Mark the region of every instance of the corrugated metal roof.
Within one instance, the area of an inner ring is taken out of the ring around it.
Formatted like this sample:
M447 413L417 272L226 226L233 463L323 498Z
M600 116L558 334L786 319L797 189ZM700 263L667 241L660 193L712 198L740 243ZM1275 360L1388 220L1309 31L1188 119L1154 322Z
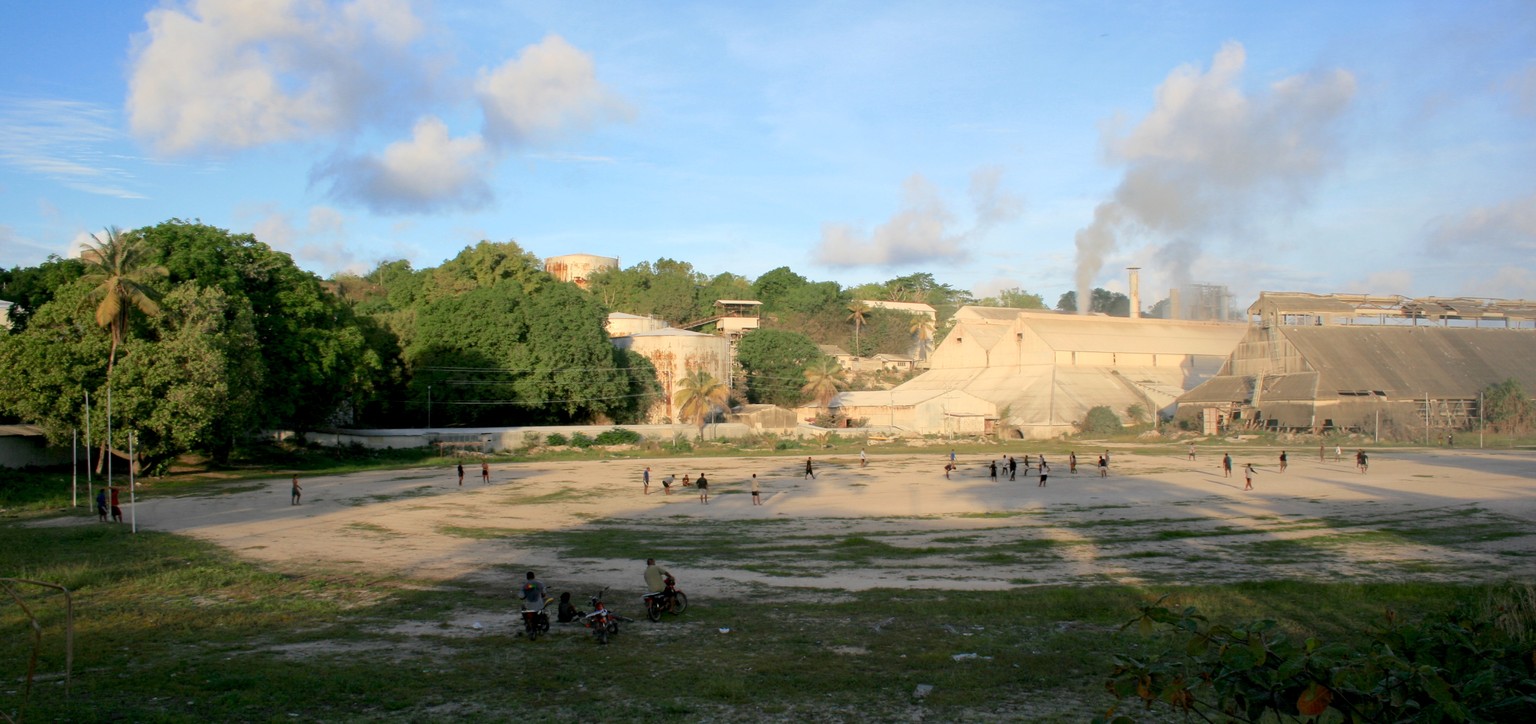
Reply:
M1025 323L1050 347L1059 351L1075 351L1228 356L1248 329L1245 324L1190 322L1141 318L1083 317L1064 315L1060 317L1025 317Z
M1346 327L1283 327L1280 331L1319 374L1318 395L1331 395L1341 391L1381 391L1392 397L1415 397L1420 395L1473 397L1487 385L1514 378L1528 389L1536 388L1536 335L1531 330L1477 329L1433 327L1352 326Z

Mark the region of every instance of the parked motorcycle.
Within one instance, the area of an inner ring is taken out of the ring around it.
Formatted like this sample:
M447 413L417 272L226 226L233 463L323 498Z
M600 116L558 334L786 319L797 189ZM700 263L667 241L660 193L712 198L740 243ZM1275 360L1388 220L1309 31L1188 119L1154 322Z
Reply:
M555 599L551 596L546 595L544 601L544 607L537 611L529 609L525 601L521 608L521 612L525 628L524 633L531 640L535 640L540 634L547 633L550 629L550 623L548 613L548 609Z
M607 590L606 586L602 591L589 597L589 602L593 610L582 618L583 625L592 630L595 637L600 644L606 644L611 636L619 633L619 617L607 609L602 600Z
M675 615L683 613L688 608L688 600L686 594L676 588L676 582L674 576L668 575L664 578L665 586L663 590L659 592L643 594L643 601L650 621L659 621L663 612Z

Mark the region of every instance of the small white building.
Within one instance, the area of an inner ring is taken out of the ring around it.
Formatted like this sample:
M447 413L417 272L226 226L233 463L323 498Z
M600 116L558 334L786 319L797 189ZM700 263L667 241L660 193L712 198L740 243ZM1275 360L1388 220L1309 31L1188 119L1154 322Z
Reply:
M0 327L7 329L11 329L11 319L10 315L13 303L8 301L0 300Z
M852 420L862 420L866 426L892 428L911 435L932 434L975 435L990 435L998 419L997 404L961 390L905 390L898 388L894 390L842 392L828 406L843 417ZM803 408L811 417L818 408Z

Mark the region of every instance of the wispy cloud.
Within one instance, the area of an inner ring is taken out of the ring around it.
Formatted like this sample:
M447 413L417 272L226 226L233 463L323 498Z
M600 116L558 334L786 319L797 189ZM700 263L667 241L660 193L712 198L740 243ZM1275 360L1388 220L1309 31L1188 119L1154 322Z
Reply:
M72 100L0 98L0 161L24 171L47 178L69 188L98 195L129 199L145 198L143 194L133 190L134 176L120 166L123 157L105 153L103 147L126 139L117 127L115 114L109 109L93 104Z
M961 261L969 257L968 242L980 236L996 224L1017 217L1022 209L1022 200L1001 188L1001 169L983 168L972 173L970 192L974 213L972 226L964 229L956 229L957 218L945 203L937 188L920 174L914 174L903 183L903 197L901 207L892 218L878 226L869 235L847 224L829 223L823 225L822 239L815 252L816 260L833 267L892 267L936 261Z

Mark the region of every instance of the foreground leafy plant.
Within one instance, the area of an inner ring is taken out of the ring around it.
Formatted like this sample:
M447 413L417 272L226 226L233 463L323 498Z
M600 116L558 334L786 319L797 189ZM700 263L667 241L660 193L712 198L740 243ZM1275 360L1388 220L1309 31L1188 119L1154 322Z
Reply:
M1148 708L1164 706L1209 720L1266 721L1299 717L1328 722L1469 721L1518 721L1536 717L1536 683L1531 586L1509 586L1487 593L1478 604L1464 603L1447 614L1431 615L1416 623L1405 622L1387 608L1381 627L1360 644L1292 636L1271 619L1231 626L1212 622L1191 606L1177 611L1163 604L1167 596L1140 608L1142 614L1121 629L1136 626L1145 634L1161 629L1172 634L1169 646L1144 657L1119 655L1106 687L1119 699L1136 698ZM1131 722L1133 718L1121 715L1096 721Z

